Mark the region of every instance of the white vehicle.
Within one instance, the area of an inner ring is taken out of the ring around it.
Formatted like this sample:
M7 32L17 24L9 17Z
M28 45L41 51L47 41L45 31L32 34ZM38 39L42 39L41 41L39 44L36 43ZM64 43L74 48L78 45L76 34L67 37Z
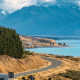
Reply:
M0 80L8 80L8 75L6 74L1 74L0 72Z

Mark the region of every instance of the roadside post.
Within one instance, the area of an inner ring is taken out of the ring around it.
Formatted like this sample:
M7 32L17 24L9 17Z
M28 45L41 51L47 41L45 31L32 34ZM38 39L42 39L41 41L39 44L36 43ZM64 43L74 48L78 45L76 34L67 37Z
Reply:
M14 78L14 72L8 72L8 78Z
M25 77L22 77L23 80L25 80Z
M51 80L51 78L47 79L50 80Z
M34 80L36 79L32 76L30 76L30 80Z
M0 80L8 80L8 75L6 74L0 74Z

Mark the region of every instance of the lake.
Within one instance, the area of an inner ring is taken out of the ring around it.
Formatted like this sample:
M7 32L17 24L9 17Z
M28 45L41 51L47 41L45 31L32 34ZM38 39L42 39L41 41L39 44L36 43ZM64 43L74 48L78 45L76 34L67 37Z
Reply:
M66 45L73 46L75 47L53 47L41 48L27 49L24 50L28 50L32 52L33 52L33 51L37 53L44 53L49 54L60 55L69 56L73 56L78 57L79 56L80 58L80 40L56 40L56 43L60 43L58 42L64 43L65 41Z

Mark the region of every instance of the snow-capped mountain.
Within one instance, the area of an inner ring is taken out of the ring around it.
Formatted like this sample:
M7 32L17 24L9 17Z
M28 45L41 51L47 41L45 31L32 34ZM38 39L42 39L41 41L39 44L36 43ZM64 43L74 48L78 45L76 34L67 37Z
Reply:
M7 17L9 14L7 11L0 9L0 21Z
M66 4L61 6L57 5L59 6L50 6L46 7L42 6L35 6L25 7L11 14L0 22L1 25L11 28L16 29L17 33L24 35L48 35L63 36L80 36L80 8L74 4L69 3L68 5L68 3Z

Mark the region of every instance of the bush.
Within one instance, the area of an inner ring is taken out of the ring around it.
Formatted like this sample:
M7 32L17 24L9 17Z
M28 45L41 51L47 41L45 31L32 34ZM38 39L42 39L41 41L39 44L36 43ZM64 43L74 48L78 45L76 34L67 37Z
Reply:
M56 58L67 58L65 59L73 58L73 56L62 56L56 55Z
M25 51L24 49L23 54L22 58L23 57L27 57L27 55L33 55L33 53L29 51Z
M67 70L67 73L60 73L59 75L64 77L73 79L74 80L80 80L80 71L71 70Z
M53 74L51 75L47 77L49 77L48 80L68 80L63 77L57 74Z
M48 43L52 44L53 42L49 40L43 39L39 39L40 42Z
M71 58L70 60L78 62L80 61L80 58Z
M19 36L16 32L16 31L8 28L2 27L0 27L0 55L6 55L16 58L21 58L23 54L23 50L22 43L20 40Z

